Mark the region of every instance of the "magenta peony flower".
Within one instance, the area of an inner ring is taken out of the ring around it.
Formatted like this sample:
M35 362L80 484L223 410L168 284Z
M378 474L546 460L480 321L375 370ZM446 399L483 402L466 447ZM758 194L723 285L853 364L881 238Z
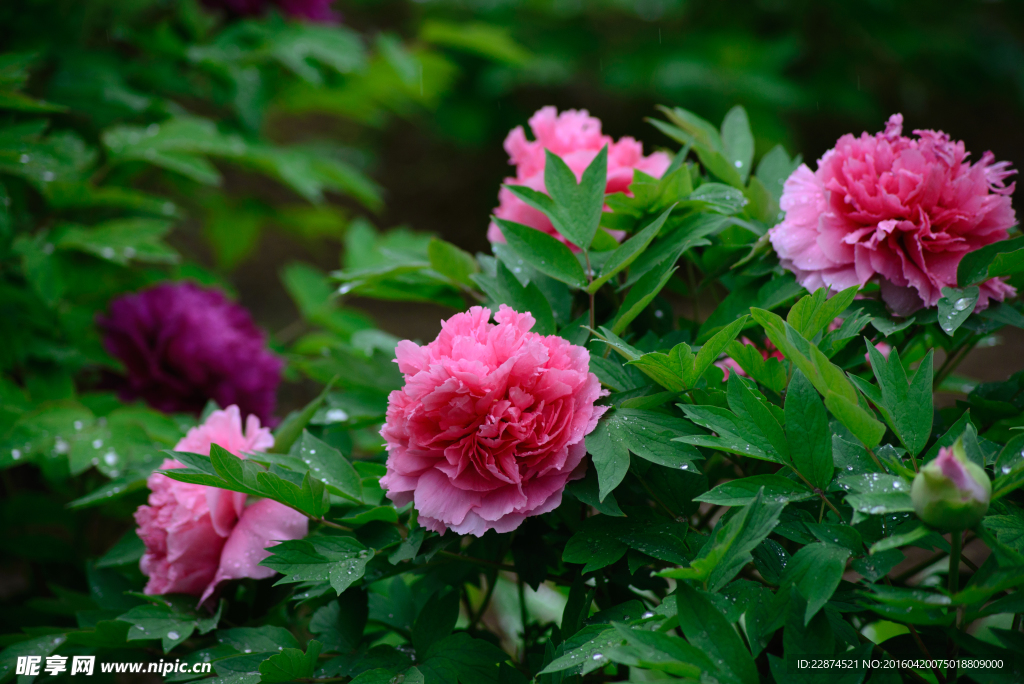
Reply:
M266 349L264 335L255 325L244 308L227 300L221 292L188 283L163 283L138 293L121 297L111 303L108 315L97 317L106 349L124 364L128 374L121 389L124 400L143 399L161 411L199 413L211 398L221 406L238 405L243 415L254 414L264 422L271 420L283 362Z
M275 8L287 16L314 22L329 23L339 21L340 15L330 9L335 0L203 0L207 6L224 8L232 14L244 16L261 16L270 8Z
M265 549L277 542L305 537L309 522L304 515L273 500L265 499L246 507L247 494L175 481L155 471L146 482L151 490L147 505L140 506L135 513L139 536L147 547L140 564L143 573L150 578L144 590L148 594L182 593L201 596L200 602L206 601L221 581L246 577L261 579L272 576L275 571L257 564L270 554ZM203 425L193 428L174 448L178 451L208 454L213 443L244 458L245 452L263 451L273 446L274 440L267 428L261 428L258 418L250 414L243 433L240 411L236 405L225 410L212 413ZM180 462L167 458L160 468L171 469L185 467Z
M523 185L539 191L546 191L544 182L545 150L549 150L563 159L579 180L587 167L605 145L609 145L606 193L626 192L633 179L634 168L654 177L660 177L671 163L670 156L660 151L644 157L641 143L627 136L616 142L609 136L602 135L600 120L590 116L586 110L568 110L558 114L555 107L549 105L537 111L528 121L536 141L529 142L521 125L512 130L503 144L510 157L510 163L516 165L516 177L505 179L505 185ZM493 212L496 217L530 226L566 242L543 213L530 207L503 186L499 192L499 205ZM488 238L491 242L504 243L505 239L496 223L492 222L488 230Z
M838 290L866 283L877 274L883 298L896 314L906 315L921 307L935 307L943 287L955 287L957 266L964 254L1005 238L1016 217L1009 197L1015 187L1004 180L1014 173L1006 162L996 162L989 151L975 164L968 163L964 143L954 142L942 131L916 130L916 138L902 137L902 115L891 116L883 134L844 135L819 161L817 172L802 164L786 181L781 204L786 219L770 231L770 239L784 267L792 271L809 291L825 286ZM987 307L990 299L1001 301L1016 290L997 278L982 284L976 311Z
M559 505L566 482L583 477L586 468L584 439L607 409L593 404L604 393L596 376L589 372L589 352L558 337L529 332L535 321L529 313L520 314L502 304L492 325L488 308L474 307L443 322L438 339L422 347L408 340L399 343L395 355L407 384L390 395L386 422L381 432L389 451L386 474L380 484L398 507L414 501L421 526L443 533L446 527L460 534L482 535L490 529L505 533L518 527L526 517L549 512Z

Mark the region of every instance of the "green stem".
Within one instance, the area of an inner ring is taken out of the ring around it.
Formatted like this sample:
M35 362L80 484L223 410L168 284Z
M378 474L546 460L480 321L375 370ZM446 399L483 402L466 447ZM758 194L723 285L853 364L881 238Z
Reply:
M595 292L589 292L589 326L592 330L596 328L595 303ZM593 273L589 257L589 252L584 249L584 256L586 264L586 272L588 284L589 286L593 281Z
M520 662L525 662L527 650L527 628L528 618L525 594L525 584L521 577L518 580L518 594L520 606L520 614L522 623L523 635L523 656Z
M962 542L963 532L956 531L951 534L951 550L949 564L948 591L951 595L957 593L959 586L959 570L962 552Z
M488 586L478 611L471 617L470 624L470 629L475 629L477 625L485 613L489 605L495 589L497 581L497 572L495 571L486 576Z
M966 340L949 352L947 358L936 372L933 381L933 389L939 387L945 378L953 372L976 345L980 338L974 335L969 335Z

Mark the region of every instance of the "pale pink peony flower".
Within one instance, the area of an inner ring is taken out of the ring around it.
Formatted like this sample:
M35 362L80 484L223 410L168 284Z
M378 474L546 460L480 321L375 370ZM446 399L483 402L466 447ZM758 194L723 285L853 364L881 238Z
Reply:
M481 536L491 528L500 533L516 529L526 517L548 512L559 506L566 482L583 477L586 468L584 439L607 409L593 404L604 393L596 376L589 372L589 352L558 337L528 332L536 321L529 313L521 314L502 304L492 325L488 308L474 307L445 321L436 340L422 347L406 339L396 347L397 362L405 378L405 387L390 394L386 422L381 431L389 451L386 474L380 484L398 507L414 501L420 524L429 529Z
M955 287L957 266L964 254L1007 237L1007 231L1016 221L1010 198L1015 186L1004 181L1014 173L1007 162L995 162L991 152L986 152L977 163L969 164L963 141L954 142L942 131L915 130L916 138L902 136L902 115L896 114L889 118L885 131L876 135L844 136L819 160L816 172L802 164L786 181L781 204L786 219L770 231L770 238L783 266L792 271L803 286L812 291L825 286L838 291L879 277L883 298L896 314L905 315L921 307L935 307L943 287ZM983 283L976 310L986 309L991 299L1001 301L1016 290L998 278Z
M545 150L549 150L563 159L579 180L587 167L606 144L609 148L606 193L627 192L636 168L653 177L661 177L671 163L670 157L662 152L655 152L645 157L641 143L630 137L623 137L617 143L609 136L601 134L601 122L584 110L568 110L559 114L554 106L540 108L528 121L535 138L532 142L527 140L523 127L519 126L511 131L504 142L504 147L516 169L515 177L505 179L505 185L523 185L538 191L546 191L544 180ZM499 205L493 212L496 217L533 227L566 242L543 213L527 205L503 186L499 192ZM505 239L496 223L492 222L488 229L488 240L493 243L504 243Z
M155 471L147 481L151 493L147 503L136 510L137 533L147 547L141 562L142 572L150 578L144 590L148 594L182 593L201 596L200 602L205 601L221 581L246 577L261 579L273 575L274 571L257 564L270 554L264 549L279 541L302 538L308 530L308 520L304 515L275 501L262 499L246 508L246 494L200 485L179 482ZM258 417L249 414L244 433L238 406L230 406L225 410L213 412L201 426L191 429L175 447L176 451L207 454L214 443L243 458L246 452L266 451L275 443L269 429L261 428ZM180 462L167 458L160 468L171 469L185 467Z

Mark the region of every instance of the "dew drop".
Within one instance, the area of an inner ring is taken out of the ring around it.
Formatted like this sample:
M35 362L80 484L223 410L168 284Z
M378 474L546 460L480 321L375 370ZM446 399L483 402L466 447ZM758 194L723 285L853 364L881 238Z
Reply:
M179 638L180 636L178 632L174 631L169 631L166 636L170 639L175 640Z

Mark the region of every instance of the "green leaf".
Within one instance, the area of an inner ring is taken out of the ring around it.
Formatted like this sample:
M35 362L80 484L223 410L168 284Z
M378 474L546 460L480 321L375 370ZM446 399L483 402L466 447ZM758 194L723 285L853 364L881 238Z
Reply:
M137 563L142 557L146 549L145 545L135 530L128 530L121 538L107 553L96 562L96 567L100 568L109 567L115 567Z
M749 388L744 380L734 373L727 383L727 396L731 411L718 406L681 404L677 405L690 420L714 432L717 436L700 435L693 437L679 437L678 441L707 447L782 464L790 464L789 446L781 422L783 413L773 406L758 392Z
M301 437L292 447L291 454L299 459L309 470L311 476L324 484L330 492L357 502L363 502L361 478L352 465L339 450L313 436L304 429ZM253 457L259 459L258 455Z
M508 27L480 22L445 22L431 19L424 22L419 35L426 42L459 49L514 66L521 66L528 62L531 57L530 53L512 38Z
M436 642L431 646L417 666L424 676L426 684L457 684L457 682L470 682L484 684L499 684L499 664L507 660L508 656L498 647L482 639L474 639L464 632L458 632Z
M307 645L305 653L296 648L286 648L260 663L259 668L261 684L270 684L288 682L298 679L304 679L312 677L317 667L318 660L322 645L319 641L311 640Z
M752 502L760 491L765 502L778 503L798 502L816 498L814 492L801 482L775 474L754 476L728 481L695 498L693 500L723 506L744 506Z
M679 583L676 593L677 614L680 628L689 643L707 655L718 667L719 681L741 684L757 684L759 680L757 669L753 659L734 628L704 594L684 583Z
M582 266L567 246L556 239L536 229L506 220L494 218L501 228L510 248L533 268L557 280L581 289L586 287L586 276Z
M761 158L757 167L756 176L761 180L777 202L781 199L784 183L799 166L801 162L800 154L791 159L781 145L777 145Z
M800 335L809 340L813 338L831 324L835 318L852 304L859 289L857 285L835 294L833 297L828 297L829 292L828 288L818 288L815 292L800 299L791 309L787 317L787 321Z
M181 601L154 596L147 605L137 606L116 619L133 625L128 632L127 641L160 639L165 654L184 641L196 630L201 634L205 634L215 628L225 605L224 600L219 604L218 609L212 617L200 614L192 607Z
M969 286L961 289L946 287L942 288L942 296L937 305L939 326L951 337L955 332L967 319L973 312L980 295L980 289L976 286Z
M961 288L982 283L992 278L1010 275L1024 270L1024 235L1016 238L997 242L965 254L960 261L957 270L957 282Z
M546 159L544 172L545 188L553 200L563 236L584 251L589 250L600 222L604 204L608 165L608 151L606 145L595 157L583 173L578 185L575 175L562 158L549 150L545 150Z
M355 651L359 645L368 619L368 604L366 591L347 591L337 599L316 610L309 623L309 629L327 649L348 652Z
M735 339L742 329L747 325L748 315L743 315L722 329L703 344L696 356L693 375L688 378L689 386L693 387L704 373L718 358Z
M667 260L657 267L653 268L633 285L625 299L611 325L611 331L619 336L627 327L648 305L667 283L676 269L673 261Z
M265 625L260 627L245 627L217 630L217 640L230 646L240 653L264 653L277 652L282 648L299 649L299 643L292 633L283 627Z
M426 602L416 618L411 635L413 644L418 654L425 654L434 643L449 636L454 628L459 616L460 603L459 592L448 588L443 588L434 593Z
M618 408L613 410L604 416L595 430L586 437L587 450L591 453L599 484L599 501L603 500L622 480L629 468L630 452L646 460L671 468L696 470L693 462L703 458L695 448L681 446L673 440L680 435L694 434L695 430L687 421L666 414L635 409Z
M834 467L832 452L832 437L825 408L815 389L801 372L797 369L787 391L785 402L785 431L789 446L793 467L815 487L823 490L827 488L833 477Z
M838 480L840 487L851 492L844 501L856 511L853 522L855 523L864 518L864 514L875 515L914 510L910 495L910 483L899 477L883 473L861 473L859 474L842 474Z
M592 624L585 627L566 640L562 648L562 655L553 659L538 674L543 675L567 670L571 670L570 675L582 672L589 672L601 666L604 662L602 658L595 659L594 655L601 654L621 644L623 640L622 636L613 627L606 624Z
M901 360L898 351L894 347L887 360L870 342L866 342L869 359L880 389L880 401L875 402L885 420L907 450L915 456L923 450L930 437L934 412L932 391L933 375L933 350L929 350L911 379Z
M859 405L844 397L829 390L825 396L825 404L829 411L859 440L867 447L871 448L879 444L885 432L885 427L867 411Z
M687 343L680 343L667 352L653 352L644 354L641 358L627 362L628 365L634 365L665 388L673 392L685 391L695 386L700 378L742 329L746 323L748 316L742 316L708 340L695 357Z
M146 263L169 264L178 262L179 256L176 251L162 242L162 238L171 230L171 222L157 219L131 218L105 222L90 228L68 225L59 228L54 232L53 245L59 249L85 252L120 265L126 265L131 261Z
M726 349L726 354L740 365L746 373L760 384L780 395L786 387L788 376L786 368L776 357L764 358L759 350L753 344L746 344L737 340L733 340Z
M711 591L716 591L733 579L743 566L752 561L751 551L767 537L777 523L785 503L764 503L764 491L760 491L748 505L736 509L717 523L711 536L688 567L661 571L658 575L678 579L690 579L700 581Z
M289 540L271 547L271 555L259 563L285 575L276 584L302 582L329 582L339 596L353 583L362 578L367 563L374 554L365 546L352 537L311 537L304 540Z
M745 185L749 176L754 153L754 139L751 132L747 115L742 105L735 105L726 115L721 126L721 137L726 159L731 162L740 175L741 184Z
M846 562L851 554L849 549L831 544L815 543L801 548L790 560L782 577L780 591L787 591L791 587L795 587L799 593L807 602L804 623L809 624L811 620L830 598L838 586L844 572Z
M851 568L863 576L870 582L875 582L884 577L897 565L907 558L899 549L891 549L867 556L855 559L851 564Z
M632 264L658 234L675 205L667 209L647 226L613 251L602 266L599 273L592 283L587 288L588 293L594 293L605 283L615 275Z
M428 256L432 269L458 283L470 287L474 286L470 276L479 271L479 266L472 255L452 244L434 237L428 245Z
M550 335L556 332L556 324L550 303L536 283L532 281L524 287L502 260L498 260L496 267L496 275L493 280L480 275L474 276L474 280L495 304L506 304L518 312L528 312L532 314L536 322L531 331L544 335Z
M608 492L602 501L599 497L599 485L597 473L595 468L588 468L585 478L568 483L566 491L588 506L592 506L600 513L613 517L624 517L625 515L619 507L613 492Z

